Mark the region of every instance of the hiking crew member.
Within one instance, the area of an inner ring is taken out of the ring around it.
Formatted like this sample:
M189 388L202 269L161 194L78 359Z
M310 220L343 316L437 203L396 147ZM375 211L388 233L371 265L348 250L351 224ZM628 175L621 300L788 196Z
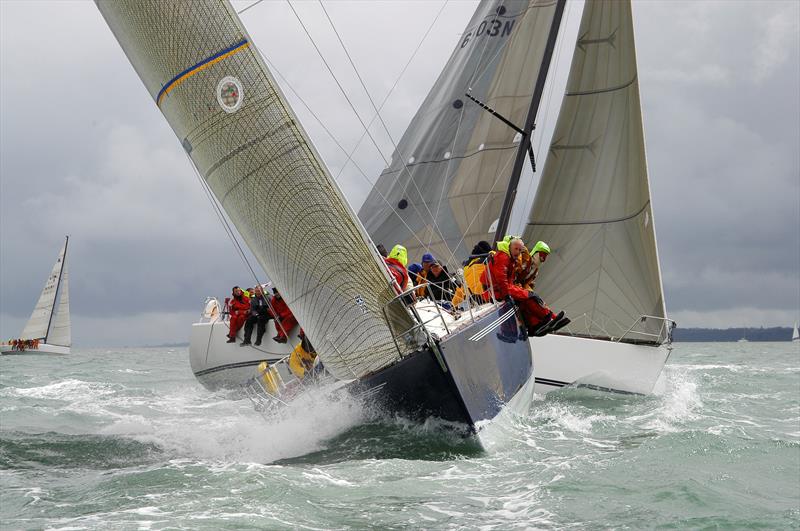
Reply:
M426 252L422 257L422 269L417 274L417 280L416 285L420 287L416 291L416 296L423 298L428 295L426 287L427 282L427 278L430 274L431 265L436 261L432 254Z
M539 271L539 267L545 262L550 253L550 248L544 241L538 241L534 246L532 250L528 253L527 249L523 249L520 258L520 271L518 277L518 282L526 289L532 290L535 289L535 281Z
M484 303L483 294L485 290L481 281L481 277L486 269L486 263L488 255L491 251L491 247L489 243L485 241L481 241L475 245L469 258L463 262L463 272L464 280L474 303L478 305ZM458 306L464 300L465 296L464 288L460 286L456 289L456 292L452 302L454 306Z
M497 243L497 251L491 256L487 271L491 278L491 283L496 301L503 301L510 297L518 304L523 321L527 328L530 336L544 330L546 325L555 323L564 317L562 312L556 316L533 291L527 290L514 283L515 267L524 245L521 239L513 238L509 241L505 240ZM485 277L484 284L488 284L489 279Z
M277 335L272 339L279 343L286 343L288 339L287 335L294 326L298 324L296 319L278 291L277 288L273 288L274 295L270 301L274 314Z
M262 287L259 285L253 289L253 295L250 301L249 315L244 326L244 339L240 346L246 346L251 344L251 340L253 328L257 323L257 332L255 346L259 346L266 331L266 325L269 320L273 318L266 296L264 295Z
M384 260L386 266L394 281L395 289L398 294L409 288L409 276L406 267L408 261L407 256L407 249L403 246L398 244L394 246L388 256Z
M236 336L239 330L244 324L248 316L250 305L250 299L244 296L243 292L237 285L232 290L232 297L228 304L229 313L230 315L229 326L228 343L232 343L236 341Z

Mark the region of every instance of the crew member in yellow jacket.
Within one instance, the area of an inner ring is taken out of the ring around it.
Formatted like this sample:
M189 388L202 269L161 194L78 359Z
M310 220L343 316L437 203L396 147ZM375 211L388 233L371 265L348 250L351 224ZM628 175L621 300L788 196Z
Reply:
M483 296L485 289L480 279L486 268L486 260L491 250L491 245L485 241L480 241L473 249L469 258L463 262L463 270L464 280L473 299L478 304L484 303ZM452 301L453 306L457 306L463 302L465 298L464 287L458 286Z
M299 336L301 340L291 353L289 361L289 368L298 379L303 379L306 373L313 368L317 355L312 345L301 328Z

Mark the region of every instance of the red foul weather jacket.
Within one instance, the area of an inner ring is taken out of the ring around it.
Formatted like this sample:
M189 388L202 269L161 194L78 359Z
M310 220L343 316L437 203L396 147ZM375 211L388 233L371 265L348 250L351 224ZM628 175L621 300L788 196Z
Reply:
M250 307L250 302L248 298L244 297L238 298L233 296L229 302L229 311L231 316L242 315L246 314Z
M405 291L409 279L407 270L400 261L394 258L384 258L388 270L399 286L399 290L398 293Z
M513 283L514 268L514 264L509 254L499 251L489 257L487 271L491 276L491 285L494 290L494 295L496 300L501 301L510 295L513 300L520 301L528 299L528 291ZM489 287L488 279L481 279L485 286Z
M270 302L273 312L278 315L274 316L282 322L294 317L291 311L286 304L282 297L272 297Z

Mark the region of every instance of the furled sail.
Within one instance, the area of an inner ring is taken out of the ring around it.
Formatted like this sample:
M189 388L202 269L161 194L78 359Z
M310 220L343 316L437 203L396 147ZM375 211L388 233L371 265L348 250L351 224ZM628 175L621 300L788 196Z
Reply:
M62 278L63 267L66 256L68 238L60 251L57 259L46 282L34 309L22 332L21 339L44 339L48 337L48 330L50 328L60 282Z
M663 319L665 311L650 196L638 83L630 0L595 0L585 5L564 99L524 236L526 243L545 240L554 250L537 279L536 290L554 308L565 311L572 319L571 332L594 337L619 337L636 323L626 339L656 342L662 323L661 319L640 319L643 314Z
M295 116L230 4L225 0L98 0L99 9L150 93L198 169L264 269L277 286L314 345L326 368L340 378L355 378L394 362L408 346L395 344L391 332L410 328L411 320L404 308L392 305L386 312L383 307L394 297L385 268Z
M47 337L47 343L53 345L58 345L67 347L71 346L71 323L69 309L68 266L65 259L60 286L58 290L58 300L56 309Z
M384 170L359 211L359 216L375 242L382 243L388 248L401 242L415 259L428 250L452 265L461 261L478 241L491 239L505 196L521 136L513 129L466 97L466 93L494 109L520 129L524 127L556 7L555 0L508 1L492 0L479 5L444 69L398 144L390 166Z

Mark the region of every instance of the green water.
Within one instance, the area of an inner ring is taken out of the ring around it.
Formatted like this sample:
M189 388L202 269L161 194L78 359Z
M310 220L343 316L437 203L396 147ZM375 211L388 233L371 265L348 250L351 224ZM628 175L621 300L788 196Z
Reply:
M364 423L365 414L356 404L322 402L312 410L268 423L247 401L208 392L193 380L186 349L78 350L69 357L7 356L0 358L0 529L236 529L460 528L479 529L552 528L800 528L800 344L766 343L677 344L666 370L666 390L658 397L627 397L568 388L535 400L528 415L494 427L486 450L434 424L419 426L401 420Z

